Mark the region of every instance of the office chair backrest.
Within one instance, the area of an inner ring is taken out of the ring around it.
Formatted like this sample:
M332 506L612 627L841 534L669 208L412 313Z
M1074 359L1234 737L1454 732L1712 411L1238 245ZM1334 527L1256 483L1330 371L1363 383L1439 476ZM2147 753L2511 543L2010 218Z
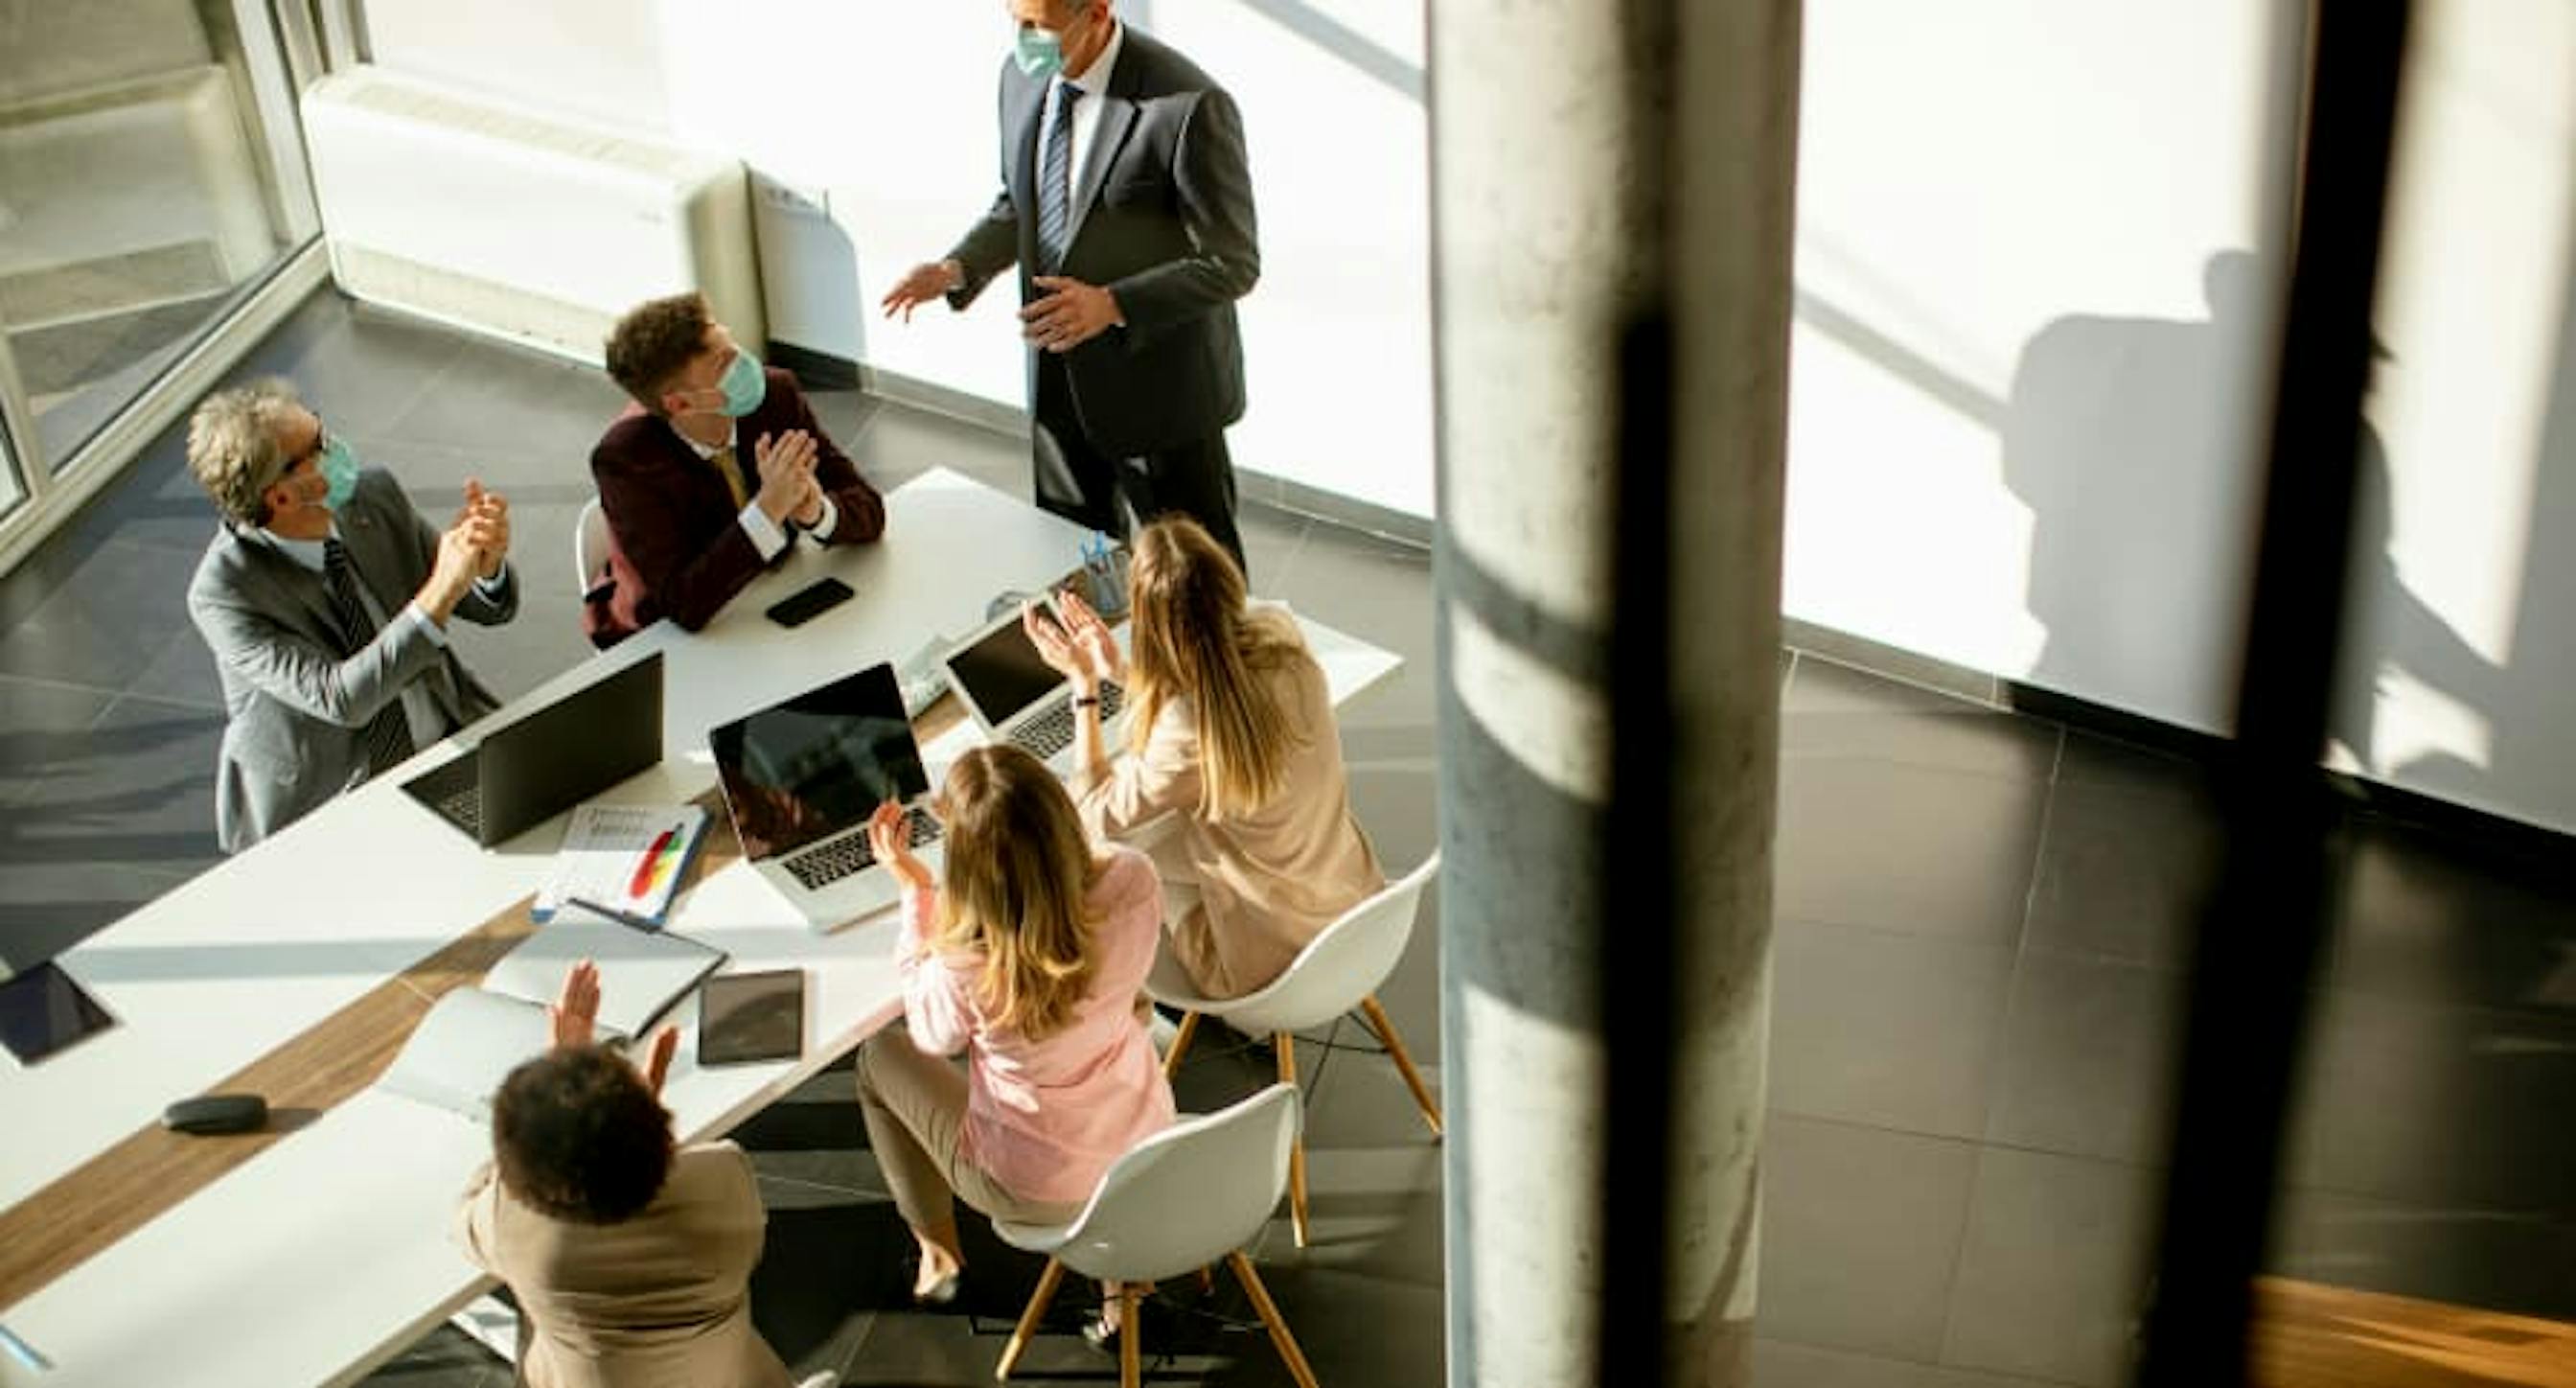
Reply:
M576 574L576 595L587 595L607 560L609 530L600 501L595 495L585 503L576 522L573 558Z
M1436 849L1421 865L1348 911L1307 945L1276 980L1250 995L1208 1010L1250 1036L1297 1030L1336 1020L1376 991L1402 957L1417 917L1423 891L1439 870L1440 856Z
M1055 1255L1069 1268L1089 1277L1122 1280L1156 1280L1203 1268L1248 1244L1276 1208L1287 1182L1290 1147L1302 1119L1298 1091L1291 1085L1275 1084L1219 1112L1186 1119L1140 1143L1114 1163Z

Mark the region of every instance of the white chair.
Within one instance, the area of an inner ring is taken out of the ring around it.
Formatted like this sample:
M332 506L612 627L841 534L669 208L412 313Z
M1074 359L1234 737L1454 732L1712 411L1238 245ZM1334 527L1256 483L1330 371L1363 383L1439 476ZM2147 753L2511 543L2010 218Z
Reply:
M1111 1165L1081 1214L1068 1225L1027 1225L995 1220L996 1235L1017 1248L1049 1254L1049 1262L996 1367L996 1380L1007 1380L1055 1295L1065 1271L1121 1283L1119 1349L1122 1388L1137 1388L1141 1378L1140 1284L1206 1268L1222 1257L1244 1288L1298 1388L1317 1388L1313 1373L1242 1246L1255 1236L1277 1206L1300 1125L1299 1095L1293 1085L1277 1084L1218 1113L1183 1120L1141 1142Z
M597 578L601 566L606 562L610 533L600 501L595 495L585 503L577 520L574 538L573 560L576 573L576 596L586 595Z
M1374 995L1404 953L1416 918L1423 889L1439 870L1440 857L1436 850L1418 868L1356 906L1316 936L1274 981L1253 993L1229 1001L1200 997L1165 944L1145 985L1152 999L1186 1012L1165 1058L1166 1075L1175 1075L1202 1016L1218 1016L1249 1036L1271 1035L1280 1082L1296 1084L1294 1031L1330 1022L1358 1008L1396 1064L1435 1139L1443 1135L1440 1110L1393 1025ZM1289 1181L1293 1231L1298 1248L1309 1245L1304 1152L1301 1137L1291 1150Z

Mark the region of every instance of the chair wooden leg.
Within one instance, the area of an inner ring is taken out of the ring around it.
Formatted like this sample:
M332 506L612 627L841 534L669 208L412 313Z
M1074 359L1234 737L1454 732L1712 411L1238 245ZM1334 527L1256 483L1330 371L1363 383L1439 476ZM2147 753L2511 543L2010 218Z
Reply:
M1314 1374L1249 1259L1239 1250L1228 1255L1228 1263L1254 1304L1274 1344L1299 1388L1318 1388Z
M1118 1336L1122 1388L1141 1388L1141 1286L1134 1282L1126 1282L1121 1287L1121 1318Z
M1045 1267L1038 1285L1003 1350L995 1372L996 1381L1007 1380L1047 1311L1064 1275L1064 1266L1051 1257Z
M1391 1021L1375 997L1371 995L1363 999L1361 1005L1372 1027L1388 1050L1413 1096L1434 1138L1442 1138L1444 1131L1440 1110Z
M1184 1014L1168 1051L1165 1055L1163 1069L1167 1080L1176 1076L1184 1055L1191 1043L1201 1019L1199 1013L1192 1011Z
M1309 1244L1309 1229L1305 1149L1301 1130L1291 1144L1289 1186L1294 1239L1297 1247L1304 1250ZM1294 1087L1297 1083L1294 1035L1285 1031L1273 1033L1279 1081Z

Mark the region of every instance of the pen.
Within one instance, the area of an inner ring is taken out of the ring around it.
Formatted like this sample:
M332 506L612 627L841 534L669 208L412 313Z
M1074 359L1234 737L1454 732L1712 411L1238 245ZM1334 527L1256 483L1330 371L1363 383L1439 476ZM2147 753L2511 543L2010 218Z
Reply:
M585 897L574 896L566 898L568 903L588 910L634 929L648 933L659 933L660 923L649 918L602 904Z
M49 1371L55 1366L41 1354L5 1326L0 1324L0 1349L5 1349L10 1356L25 1367L40 1371Z

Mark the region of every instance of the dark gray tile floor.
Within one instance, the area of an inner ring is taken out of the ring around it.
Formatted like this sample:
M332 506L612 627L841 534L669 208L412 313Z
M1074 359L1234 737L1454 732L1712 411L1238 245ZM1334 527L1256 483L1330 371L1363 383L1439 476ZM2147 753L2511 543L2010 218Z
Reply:
M2190 923L2219 845L2207 787L2190 765L1803 656L1785 656L1779 910L1758 1376L1765 1388L1975 1388L2119 1382L2141 1300ZM2576 1310L2576 889L2565 877L2408 827L2365 819L2338 842L2338 911L2273 1261L2293 1276L2565 1318ZM173 431L0 587L0 956L17 965L52 954L213 861L209 776L221 716L212 667L183 613L183 587L212 524ZM596 372L361 309L325 292L275 332L241 374L288 373L363 457L395 468L434 515L470 475L513 496L526 606L510 627L459 633L467 658L506 697L581 659L569 541L592 437L619 400ZM906 1242L863 1141L847 1068L835 1068L746 1127L772 1217L755 1299L762 1329L800 1369L837 1367L858 1384L982 1384L1038 1267L971 1224L966 1314L921 1315L902 1296ZM1440 1155L1384 1061L1309 1048L1314 1246L1300 1254L1275 1222L1255 1253L1325 1384L1415 1386L1441 1379ZM1415 863L1435 842L1430 564L1419 550L1254 506L1244 523L1257 588L1405 656L1405 671L1347 712L1343 732L1357 805L1391 864ZM826 425L880 487L943 464L1017 491L1026 485L1024 445L977 426L829 390L814 397ZM1288 1381L1232 1291L1205 1305L1181 1296L1151 1326L1171 1374L1215 1385ZM1438 1083L1436 901L1383 998ZM371 1380L415 1388L500 1388L509 1374L475 1345L442 1330ZM1029 1382L1100 1382L1109 1371L1070 1335L1080 1299L1069 1295L1022 1373ZM1182 1078L1184 1104L1213 1105L1258 1086L1267 1063L1205 1042Z

